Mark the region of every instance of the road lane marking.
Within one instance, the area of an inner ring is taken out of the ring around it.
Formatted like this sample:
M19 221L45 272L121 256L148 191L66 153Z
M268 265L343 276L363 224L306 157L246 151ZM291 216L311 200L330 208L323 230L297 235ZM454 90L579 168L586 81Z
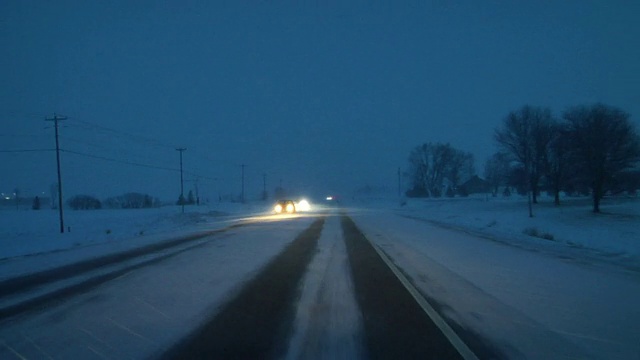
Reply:
M46 352L32 339L23 332L21 332L21 335L37 350L43 355L47 357L49 359L54 360L54 358Z
M460 338L455 332L427 301L402 273L397 267L389 258L384 251L371 241L369 241L374 249L385 263L391 270L420 306L442 332L463 358L467 360L478 360L478 358Z
M3 346L6 348L18 358L22 360L26 360L28 359L23 356L17 351L3 341L1 341Z

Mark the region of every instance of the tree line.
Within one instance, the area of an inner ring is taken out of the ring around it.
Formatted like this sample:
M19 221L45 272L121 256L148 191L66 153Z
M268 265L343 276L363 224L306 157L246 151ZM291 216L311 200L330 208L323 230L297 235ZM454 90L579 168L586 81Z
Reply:
M549 108L526 105L517 110L509 112L499 128L495 129L494 137L498 150L485 164L484 175L495 197L501 187L508 192L510 186L523 194L528 194L530 215L541 191L547 191L553 194L555 203L560 204L560 192L590 194L593 201L593 212L600 212L600 202L607 192L636 191L640 185L640 172L637 166L640 161L640 138L627 113L615 107L599 103L572 107L563 112L561 119L556 118ZM413 149L409 156L409 176L412 184L407 196L440 196L442 187L456 189L461 181L474 175L472 155L453 148L447 144L434 144L427 143Z
M474 158L472 154L455 148L449 144L435 143L425 143L414 148L409 155L409 164L408 175L411 181L411 187L406 194L410 197L439 197L445 194L449 196L454 196L456 192L460 191L459 185L464 181L475 175Z
M110 197L102 201L95 197L90 195L75 195L67 200L67 205L74 210L89 210L105 208L118 209L134 209L160 207L162 205L159 199L146 194L132 192L118 196Z

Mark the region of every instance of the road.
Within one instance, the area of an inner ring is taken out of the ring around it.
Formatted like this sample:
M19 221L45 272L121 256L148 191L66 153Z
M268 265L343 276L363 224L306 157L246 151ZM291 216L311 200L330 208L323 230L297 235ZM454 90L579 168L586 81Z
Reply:
M257 217L231 227L187 237L114 256L100 258L0 283L0 359L102 359L321 358L406 359L607 358L634 354L629 346L636 335L630 334L627 339L603 339L588 333L588 325L583 334L562 326L559 321L549 324L543 307L518 308L509 296L532 297L531 303L539 302L541 293L513 294L503 288L520 276L516 270L486 265L498 256L530 261L532 270L546 265L550 260L519 249L509 249L466 234L464 240L452 229L439 229L417 220L378 214L357 214L335 210L306 216L278 217ZM613 351L603 355L589 348L587 339L612 342ZM636 282L624 283L621 287L635 296ZM476 276L480 269L491 274L493 281L482 283L486 277ZM554 306L572 306L559 300ZM483 251L494 253L482 260ZM513 293L522 288L512 285Z
M180 239L115 255L111 255L4 281L0 285L0 340L0 359L54 358L283 358L317 357L330 358L390 358L398 356L420 358L461 358L459 351L433 322L347 216L332 213L309 217L296 217L277 222L256 220L243 225Z

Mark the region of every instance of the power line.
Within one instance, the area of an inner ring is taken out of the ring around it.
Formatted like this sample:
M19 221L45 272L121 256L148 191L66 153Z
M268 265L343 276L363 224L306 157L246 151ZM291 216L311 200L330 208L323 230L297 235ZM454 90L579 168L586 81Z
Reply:
M105 145L92 141L82 140L70 137L64 136L60 136L60 138L73 143L83 145L83 149L89 147L94 149L100 149L102 152L106 150L111 158L118 157L124 157L130 159L129 162L134 161L141 164L150 162L153 163L155 159L147 154L141 154L138 152L134 153L130 151L126 151L131 147L116 147Z
M17 150L0 150L0 153L17 153L36 152L46 152L55 151L55 149L21 149Z
M71 125L75 128L86 129L86 130L93 129L118 135L121 138L126 138L131 141L136 141L136 144L141 145L147 145L169 149L175 149L175 146L156 139L130 133L96 124L75 118L69 118L69 121L78 124ZM227 161L224 159L219 159L215 160L197 150L190 149L190 153L202 159L212 163L223 164L233 166L241 165L240 164Z
M97 144L94 142L82 140L79 140L71 137L65 136L60 136L61 139L79 144L87 145L88 146L97 148L110 150L112 148L107 146Z
M203 179L214 181L217 181L221 179L218 177L211 177L205 176L195 173L187 171L184 171L184 174L189 175Z
M149 168L162 170L173 171L179 171L179 169L164 167L153 165L145 164L110 158L98 155L94 155L76 151L70 150L62 149L60 150L64 152L86 157L104 160L107 161L125 164L129 165L134 166Z
M143 145L145 144L138 142L142 141L148 145L165 148L175 149L175 146L153 138L137 135L95 124L74 118L70 118L69 120L75 122L85 125L85 129L96 129L118 135L129 139L130 140L138 141L136 144ZM190 153L212 163L225 163L228 165L237 165L237 164L221 160L214 160L200 152L196 150L194 151L190 149ZM72 141L98 147L98 145L92 144L74 139ZM76 128L78 125L74 125Z
M71 150L61 149L60 151L80 156L102 160L111 162L124 164L132 166L154 169L159 170L172 171L179 172L181 169L165 167L160 166L129 161L116 159L103 156L99 155L90 154L82 152ZM195 177L196 176L202 179L216 181L220 179L217 177L213 177L205 176L195 173L187 171L184 171L184 174L190 175Z
M75 128L94 129L115 134L130 140L142 141L147 144L159 147L175 149L174 146L152 138L129 133L89 122L72 117L67 120L76 124L71 125ZM136 162L120 160L104 156L89 154L82 152L70 150L63 150L66 152L82 156L88 157L135 166L162 170L175 171L179 171L179 169L170 168L142 163L143 162ZM110 148L65 136L64 138L74 142L104 149L110 149ZM210 162L217 163L223 162L228 164L232 163L221 160L214 160L203 154L195 150L193 154L202 158ZM214 181L220 180L220 177L210 177L187 171L182 171L186 174L199 177L203 179ZM143 145L139 141L137 144Z
M36 135L34 134L17 134L13 133L15 134L0 134L0 137L14 138L18 137L31 138L44 138L47 136L43 134Z
M168 148L175 148L175 146L159 141L159 140L143 136L129 133L119 130L114 129L99 125L94 124L86 121L75 119L70 119L73 121L82 124L91 128L116 134L127 137L134 140L138 141L142 141L153 144L155 146L163 147Z

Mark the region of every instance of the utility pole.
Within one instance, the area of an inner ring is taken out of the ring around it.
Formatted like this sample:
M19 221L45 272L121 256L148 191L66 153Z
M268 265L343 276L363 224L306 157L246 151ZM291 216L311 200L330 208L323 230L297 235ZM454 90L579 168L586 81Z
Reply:
M398 197L401 197L401 169L402 168L398 167Z
M55 112L53 118L45 118L45 121L53 121L54 125L55 132L56 154L57 168L58 190L58 203L60 223L60 233L64 233L64 226L62 194L62 183L60 161L59 133L58 130L58 122L67 119L67 117L58 116Z
M266 182L266 173L263 173L263 200L266 201L267 199Z
M244 181L245 171L244 172L245 167L245 164L243 164L241 165L242 171L242 180L241 197L241 202L244 203L245 201Z
M20 197L19 199L20 190L17 187L14 191L15 200L16 206L16 210L19 210Z
M196 205L198 206L200 205L199 190L198 184L199 180L198 176L196 176L195 182L196 200Z
M180 189L181 187L180 196L181 210L183 214L184 212L184 204L185 200L184 198L183 177L183 152L187 149L185 148L177 148L176 151L179 151L180 155Z

